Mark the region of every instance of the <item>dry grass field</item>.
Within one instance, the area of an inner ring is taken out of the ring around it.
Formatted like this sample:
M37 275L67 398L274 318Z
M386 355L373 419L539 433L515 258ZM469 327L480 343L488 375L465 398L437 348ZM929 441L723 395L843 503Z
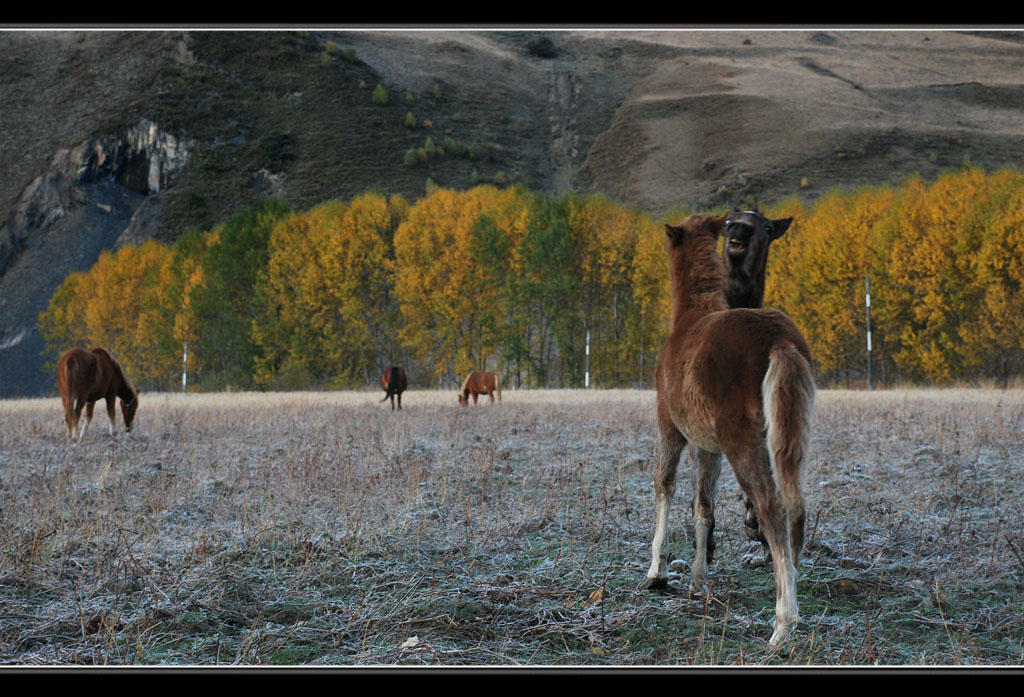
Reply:
M689 475L683 475L676 495L671 542L674 593L641 592L653 530L654 394L646 391L506 391L502 405L457 408L455 390L406 392L403 411L392 413L377 392L201 395L143 394L135 432L111 439L101 410L81 444L69 445L58 399L0 401L0 663L8 665L562 665L1020 665L1024 659L1024 468L1024 391L820 391L811 458L805 476L809 528L798 588L802 623L787 654L766 654L774 610L774 584L744 532L738 486L727 466L719 487L716 534L719 540L708 596L691 598L685 591L692 552Z

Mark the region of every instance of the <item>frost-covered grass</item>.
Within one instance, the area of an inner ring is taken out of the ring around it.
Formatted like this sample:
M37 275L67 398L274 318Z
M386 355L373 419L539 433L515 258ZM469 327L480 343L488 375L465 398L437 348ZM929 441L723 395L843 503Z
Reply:
M58 399L0 401L0 662L23 664L649 665L704 664L1019 664L1024 658L1024 498L1024 391L819 391L812 457L805 474L809 529L798 589L802 621L789 654L766 656L774 609L774 586L768 569L748 564L760 551L745 540L739 489L729 472L719 486L716 534L719 540L708 597L690 598L685 592L691 550L688 470L682 470L672 518L673 594L636 591L646 572L653 529L654 395L648 391L503 391L503 404L457 407L455 391L407 391L401 412L392 412L379 392L179 395L143 394L136 431L110 439L101 407L81 445L69 445Z

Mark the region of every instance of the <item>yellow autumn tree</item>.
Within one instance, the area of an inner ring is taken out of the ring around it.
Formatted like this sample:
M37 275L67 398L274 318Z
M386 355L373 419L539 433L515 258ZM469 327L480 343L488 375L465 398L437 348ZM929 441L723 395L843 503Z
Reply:
M992 378L1005 386L1011 377L1021 375L1024 370L1024 294L1020 293L1024 285L1024 173L1004 169L987 177L987 194L978 201L981 226L979 246L970 266L965 290L969 297L978 299L973 311L963 313L958 330L963 377Z
M388 273L388 246L385 240L393 226L393 209L386 198L377 194L364 194L348 204L335 200L282 220L271 232L267 266L259 285L259 302L265 312L254 321L254 338L262 350L255 363L257 383L301 387L325 383L340 387L366 383L378 369L376 345L387 322L389 282Z
M497 353L496 333L481 330L503 314L503 291L493 280L503 273L473 257L482 246L506 245L502 238L506 234L498 224L503 194L493 187L481 186L461 193L440 187L410 208L407 219L399 225L394 238L395 262L394 291L402 318L401 334L404 342L435 376L447 375L453 380L471 370L488 367L488 360Z
M938 384L950 383L962 373L960 322L978 310L978 299L972 291L972 271L984 228L984 211L988 194L987 178L981 169L967 168L961 171L944 174L930 187L918 178L911 178L901 186L881 226L881 233L890 243L884 282L877 287L877 313L881 324L890 327L890 339L899 336L893 347L893 360L903 375L915 380L923 379Z
M650 231L651 222L646 216L614 203L600 195L568 198L568 223L576 245L581 290L579 307L584 329L590 333L590 369L592 382L597 385L614 386L626 384L631 376L637 376L637 368L631 365L628 322L632 310L633 294L630 278L640 230ZM582 335L580 341L569 347L576 366L584 368Z
M159 273L167 254L167 248L151 239L140 246L126 246L115 252L104 251L89 272L71 274L54 294L47 311L40 316L39 325L49 349L56 355L73 346L104 346L115 355L133 381L141 385L161 386L166 362L161 352L161 343L165 330L159 311L159 303L154 291Z
M37 326L44 341L46 353L51 357L47 366L55 369L59 356L71 348L89 348L90 338L85 318L88 295L85 290L88 285L87 272L71 272L50 298L47 310L39 314Z
M169 388L177 386L180 374L185 370L190 390L203 383L206 367L204 359L206 353L200 342L201 333L197 308L197 300L205 287L204 258L210 247L218 242L217 234L190 230L181 237L170 250L160 270L156 290L156 300L166 331L166 348L162 351L167 355ZM187 365L183 360L187 354Z
M658 354L667 339L672 303L667 257L664 247L665 227L645 218L639 218L631 272L632 298L633 306L628 325L627 350L636 372L629 376L631 381L647 386L653 385L653 373Z

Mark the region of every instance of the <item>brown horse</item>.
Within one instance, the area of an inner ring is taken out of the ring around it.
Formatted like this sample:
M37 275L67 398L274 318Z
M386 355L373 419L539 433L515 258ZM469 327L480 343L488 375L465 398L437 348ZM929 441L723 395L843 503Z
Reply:
M69 438L74 441L83 406L86 410L86 418L77 437L80 442L92 418L95 402L104 398L110 423L109 434L114 435L116 428L115 399L119 397L126 431L131 431L139 401L137 392L118 363L106 349L97 347L87 351L77 348L67 351L58 361L58 385L64 409Z
M406 372L401 366L390 366L383 374L381 380L381 387L387 392L382 401L391 400L391 408L395 411L395 398L397 395L398 403L398 409L401 410L401 395L407 389L408 383Z
M496 401L494 396L496 391L499 404L501 400L500 375L496 372L472 371L465 380L458 396L459 404L465 407L468 403L471 394L474 405L477 403L478 395L487 394L492 404Z
M722 250L722 256L728 276L726 299L729 308L761 308L763 302L768 255L771 243L782 236L789 228L793 221L792 217L770 220L757 210L740 211L736 209L726 217L722 233L726 240ZM770 547L760 530L753 505L749 498L744 497L745 511L744 522L749 540L761 541L767 563L771 563ZM716 546L713 536L714 522L712 517L708 534L708 562L710 563ZM694 446L690 445L691 456L695 457Z
M691 216L678 226L666 226L666 248L669 254L673 304L671 331L656 368L659 459L654 482L657 517L651 564L644 587L665 588L668 580L666 543L669 513L680 455L689 441L697 446L694 507L696 549L692 570L691 592L701 592L706 581L708 536L723 453L729 461L743 492L752 500L761 529L771 549L776 583L776 616L770 646L777 649L789 638L799 619L796 595L796 568L803 542L805 516L801 486L801 467L809 444L815 389L808 345L790 318L780 311L769 309L728 309L725 291L728 278L714 247L727 217Z

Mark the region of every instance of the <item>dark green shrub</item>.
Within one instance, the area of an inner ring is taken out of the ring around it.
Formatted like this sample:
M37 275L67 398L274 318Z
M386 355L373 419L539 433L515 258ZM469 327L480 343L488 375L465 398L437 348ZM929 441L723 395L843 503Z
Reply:
M529 41L527 46L529 53L536 57L549 59L557 56L557 50L552 40L547 36L539 36Z

